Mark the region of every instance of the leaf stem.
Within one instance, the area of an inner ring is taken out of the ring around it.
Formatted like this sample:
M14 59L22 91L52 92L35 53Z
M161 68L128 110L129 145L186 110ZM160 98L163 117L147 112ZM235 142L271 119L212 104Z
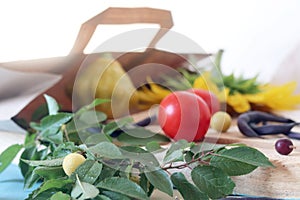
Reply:
M193 158L191 161L176 165L173 165L171 162L168 166L162 167L161 168L166 171L170 169L180 169L189 168L191 169L190 165L196 162L198 162L204 165L209 165L209 162L208 162L204 160L202 160L205 156L212 153L213 152L207 152L207 153L202 155L198 158L197 159Z
M66 125L64 123L61 127L61 129L63 132L65 136L67 141L69 142L70 140L68 136L68 133L66 129Z
M85 190L79 178L78 174L76 174L76 178L79 185L83 192L84 194Z

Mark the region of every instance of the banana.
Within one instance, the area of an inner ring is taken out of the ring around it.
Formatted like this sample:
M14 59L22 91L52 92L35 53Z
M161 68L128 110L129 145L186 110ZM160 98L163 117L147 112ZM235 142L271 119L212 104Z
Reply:
M140 88L137 92L139 103L138 108L141 110L149 109L152 105L159 104L163 98L170 94L171 92L171 91L164 88L153 82L151 78L149 77L147 77L148 86L145 85Z

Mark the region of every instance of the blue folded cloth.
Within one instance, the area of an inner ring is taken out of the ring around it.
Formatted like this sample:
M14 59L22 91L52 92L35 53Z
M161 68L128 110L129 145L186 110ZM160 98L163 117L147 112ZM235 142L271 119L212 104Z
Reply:
M23 188L24 184L24 180L20 170L18 166L12 164L0 174L0 200L19 200L26 199L28 196L37 186L34 187L29 190L24 190Z

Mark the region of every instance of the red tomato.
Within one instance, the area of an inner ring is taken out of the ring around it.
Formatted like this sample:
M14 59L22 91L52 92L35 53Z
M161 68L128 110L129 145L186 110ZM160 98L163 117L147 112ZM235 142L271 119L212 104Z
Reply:
M210 123L211 115L208 107L204 100L196 95L189 92L183 91L179 91L170 94L163 99L160 104L158 118L159 123L165 134L171 138L176 139L174 140L184 139L188 141L198 141L203 139L209 127Z
M188 92L191 92L197 95L203 99L205 101L209 108L212 115L218 111L220 111L220 103L218 99L215 94L206 90L200 89L189 89Z

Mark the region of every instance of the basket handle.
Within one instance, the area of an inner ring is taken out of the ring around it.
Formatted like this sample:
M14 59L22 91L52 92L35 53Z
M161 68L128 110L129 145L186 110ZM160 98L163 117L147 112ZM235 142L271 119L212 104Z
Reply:
M149 45L150 48L153 48L163 35L166 34L169 29L173 26L173 22L171 12L166 10L150 8L125 8L111 7L82 24L76 40L72 49L71 48L70 54L74 54L83 53L83 51L87 45L96 29L97 25L102 24L121 24L144 23L160 24L160 29L152 40Z

